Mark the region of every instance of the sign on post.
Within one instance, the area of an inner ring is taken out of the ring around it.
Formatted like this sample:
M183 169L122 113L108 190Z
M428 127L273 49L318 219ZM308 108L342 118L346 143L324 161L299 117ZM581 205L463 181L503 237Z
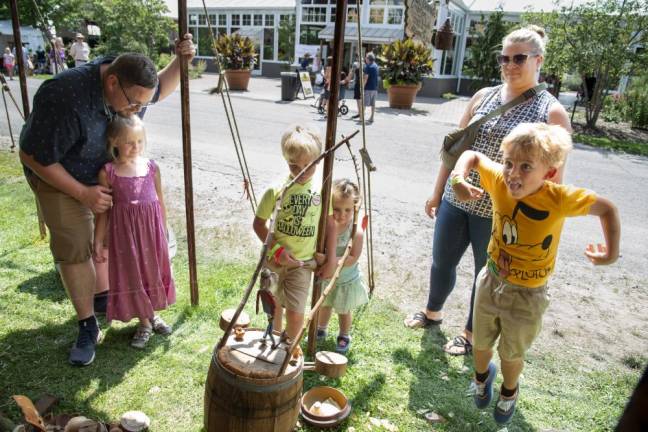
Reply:
M299 77L301 85L302 92L305 99L313 97L314 99L314 94L313 89L311 83L310 73L307 71L299 72Z
M432 42L432 36L437 12L432 4L425 0L406 0L405 5L405 36L422 42L429 46Z

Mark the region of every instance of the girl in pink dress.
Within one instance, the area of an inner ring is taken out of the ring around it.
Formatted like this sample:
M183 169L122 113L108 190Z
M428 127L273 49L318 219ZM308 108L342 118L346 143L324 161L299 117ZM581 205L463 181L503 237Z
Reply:
M132 339L131 346L143 349L154 332L165 335L171 334L171 328L154 312L165 309L175 302L175 288L171 272L167 241L166 216L159 169L155 162L142 156L146 140L142 121L136 116L125 118L116 115L107 130L108 149L115 160L106 164L99 173L99 184L112 188L113 206L109 212L97 215L95 230L94 251L96 261L103 262L108 258L109 286L109 297L107 309L107 321L117 320L127 322L137 317L140 323Z

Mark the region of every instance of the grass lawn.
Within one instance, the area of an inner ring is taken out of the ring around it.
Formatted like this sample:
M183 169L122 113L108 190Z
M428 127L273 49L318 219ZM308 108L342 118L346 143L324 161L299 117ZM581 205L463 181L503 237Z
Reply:
M584 133L575 133L573 137L574 142L585 144L595 147L625 152L626 153L644 156L648 156L648 143L638 141L617 139L605 136L595 136Z
M237 304L251 274L253 262L219 262L208 255L218 244L199 245L200 307L193 308L189 305L187 264L183 247L173 262L178 290L178 303L162 315L175 329L169 338L155 336L145 350L139 351L128 347L135 324L103 325L106 337L98 348L96 361L90 367L74 368L67 364L68 350L75 340L77 327L73 312L52 264L47 242L39 239L33 197L23 180L16 153L0 152L0 411L17 421L20 415L11 398L12 394L24 394L35 400L47 392L61 398L55 412L80 413L88 417L106 420L117 419L123 412L134 409L146 412L152 420L151 431L199 431L202 427L204 385L214 346L222 333L218 326L220 311ZM471 359L445 355L439 347L448 336L442 330L408 331L401 324L403 313L387 302L374 300L356 315L347 375L339 379L327 379L306 371L305 388L324 384L338 387L351 399L353 411L349 420L337 430L371 430L428 431L432 428L422 415L432 409L448 421L433 427L439 431L493 431L499 429L492 419L492 410L477 412L467 391L472 371ZM612 429L639 377L638 371L625 368L595 371L564 355L531 350L522 381L519 409L508 431L542 430L603 431ZM322 348L333 351L334 339L330 337ZM253 322L259 327L265 324L264 316L256 316ZM181 232L181 221L175 220L176 232ZM251 301L246 310L254 315ZM338 324L332 322L331 334ZM302 425L303 432L313 430Z

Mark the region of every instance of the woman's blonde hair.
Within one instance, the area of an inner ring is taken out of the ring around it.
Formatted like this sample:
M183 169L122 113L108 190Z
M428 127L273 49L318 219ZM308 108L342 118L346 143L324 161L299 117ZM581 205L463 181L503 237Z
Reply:
M355 183L348 179L344 178L345 179L338 179L333 182L332 189L333 200L340 199L345 199L352 198L355 206L359 205L361 198L361 194L359 188Z
M502 41L502 46L506 46L507 44L518 43L522 43L527 44L532 47L533 53L537 55L544 55L546 42L545 32L543 28L536 25L528 25L528 26L514 30L505 36Z
M532 158L540 161L549 167L558 168L564 163L567 155L572 148L572 141L569 132L561 126L557 125L550 125L543 123L521 123L512 130L503 140L501 144L501 150L513 155L519 155Z
M291 127L284 132L281 139L281 146L283 157L289 163L294 163L304 154L308 155L311 160L316 159L322 153L322 142L319 134L312 130L297 125Z
M130 129L141 128L143 132L143 121L136 115L132 115L127 117L123 117L119 115L116 115L109 124L106 133L106 145L108 153L114 158L118 158L118 151L116 147L118 140L122 139L126 132ZM144 141L146 144L146 136L144 133Z

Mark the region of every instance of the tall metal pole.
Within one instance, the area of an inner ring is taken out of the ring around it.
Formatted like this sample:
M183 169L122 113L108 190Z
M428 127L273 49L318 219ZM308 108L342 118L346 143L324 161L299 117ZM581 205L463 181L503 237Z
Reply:
M199 295L197 277L196 255L195 250L195 234L192 177L191 139L190 120L188 64L183 59L179 59L181 78L181 102L182 124L183 152L183 157L185 188L185 202L189 268L191 303L194 307L199 304ZM187 34L187 13L186 0L178 0L178 13L179 37L182 38Z
M15 0L10 0L10 4L12 17L13 33L16 52L17 62L19 70L19 80L21 89L21 93L23 105L23 110L25 119L29 116L30 110L26 79L25 66L23 55L23 51L20 27L20 23L18 14L17 1Z
M347 0L336 0L336 11L333 52L333 61L331 66L329 102L327 108L327 124L325 146L327 150L335 145L338 109L340 80L340 73L343 60L345 27L347 11ZM325 249L326 227L330 199L334 158L333 151L324 160L322 194L322 210L319 224L317 244L318 252L323 253ZM316 332L319 313L315 313L309 327L307 352L310 356L315 352L316 340ZM321 282L316 278L313 286L311 307L315 306L320 296L321 288Z

